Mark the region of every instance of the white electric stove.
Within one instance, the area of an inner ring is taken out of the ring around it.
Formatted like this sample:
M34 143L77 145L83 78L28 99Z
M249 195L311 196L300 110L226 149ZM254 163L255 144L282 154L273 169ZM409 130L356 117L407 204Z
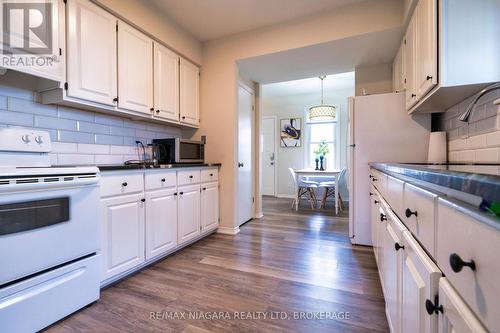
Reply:
M0 130L0 312L1 331L9 332L35 332L51 324L99 298L100 279L99 230L99 170L95 167L89 166L79 167L75 166L51 167L50 162L51 140L47 132L28 129L6 128Z

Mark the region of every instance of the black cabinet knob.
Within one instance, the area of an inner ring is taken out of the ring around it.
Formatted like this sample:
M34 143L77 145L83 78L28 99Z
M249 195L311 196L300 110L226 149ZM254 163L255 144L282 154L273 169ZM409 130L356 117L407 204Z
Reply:
M113 102L118 102L118 97L114 97L116 98L113 98Z
M380 220L381 222L386 221L387 221L387 216L384 214L380 213Z
M180 118L184 119L187 117L183 116Z
M405 215L408 219L409 218L413 215L415 215L416 218L418 216L417 211L411 211L408 207L405 211Z
M204 191L207 189L204 187L203 190Z
M374 193L370 192L369 191L369 195L372 196L374 195Z
M416 94L411 94L412 99L414 97L416 97Z
M141 202L145 202L146 200L144 197L142 200L141 198Z
M190 175L189 178L192 179L193 177L193 175Z
M396 242L395 245L395 250L398 251L401 249L403 249L404 251L405 247Z
M180 195L183 195L183 192L179 192Z
M123 182L122 185L124 187L128 186L128 183L127 182Z
M426 76L426 80L431 80L432 78L432 76L428 75Z
M372 179L374 177L371 175L369 175L369 178Z
M210 173L209 176L212 177L215 175L212 173Z
M162 177L161 182L166 182L166 180L167 179L163 178Z
M159 114L160 112L159 108L158 110L157 108L156 113Z
M177 196L179 194L176 192L172 194L175 196Z
M379 180L378 179L374 177L372 177L372 181L374 182Z
M380 202L378 200L374 200L374 204L378 204Z
M449 258L450 265L453 271L456 273L460 272L463 268L464 267L468 267L473 271L475 271L476 267L474 260L470 260L469 262L464 261L458 254L454 253L452 253Z
M436 294L434 304L431 300L427 299L425 303L426 310L429 315L438 314L440 311L442 314L443 310L443 309L442 305L439 305L439 298Z
M244 165L244 163L240 162L238 163L238 167L243 167Z
M154 108L152 107L151 106L150 111L154 111Z

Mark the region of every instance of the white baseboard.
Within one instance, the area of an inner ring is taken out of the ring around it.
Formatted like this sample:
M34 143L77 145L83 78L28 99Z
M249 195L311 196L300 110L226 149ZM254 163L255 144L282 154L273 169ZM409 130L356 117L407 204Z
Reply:
M235 228L225 227L219 226L217 233L232 235L235 235L240 232L240 230L239 226L233 227Z
M255 218L259 219L263 217L264 216L262 211L260 212L256 212L255 217Z
M280 198L296 199L294 198L296 197L292 194L279 194L275 197Z

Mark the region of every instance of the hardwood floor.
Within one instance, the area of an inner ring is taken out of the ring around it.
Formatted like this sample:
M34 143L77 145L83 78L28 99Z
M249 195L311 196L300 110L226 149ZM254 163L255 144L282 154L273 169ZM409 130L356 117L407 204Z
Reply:
M103 291L98 302L49 328L49 332L250 332L389 332L384 309L384 301L371 248L351 246L348 237L348 220L345 212L334 217L331 205L326 210L312 212L305 202L298 213L290 209L290 200L265 198L264 203L264 218L251 221L241 227L241 232L235 236L214 234L182 250L178 253ZM216 319L184 319L174 317L189 316L190 311L192 315L220 317ZM308 316L322 315L324 319L294 319L301 312ZM287 314L288 319L279 319ZM343 313L345 318L338 319Z

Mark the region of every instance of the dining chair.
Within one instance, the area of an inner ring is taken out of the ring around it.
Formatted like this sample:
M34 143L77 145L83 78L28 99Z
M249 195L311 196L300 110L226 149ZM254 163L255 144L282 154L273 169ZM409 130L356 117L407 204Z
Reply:
M302 198L308 199L311 205L311 209L315 209L316 204L317 200L315 189L318 188L319 184L318 182L308 180L300 179L298 178L296 173L293 168L289 168L294 182L295 188L295 197L292 203L292 209L295 205L295 210L298 211L299 200Z
M343 168L337 175L333 181L328 181L320 182L319 187L324 189L323 196L320 205L320 209L324 207L328 198L332 197L336 200L338 200L339 208L342 211L344 208L343 201L340 193L336 193L335 189L337 184L335 183L345 181L347 168Z

